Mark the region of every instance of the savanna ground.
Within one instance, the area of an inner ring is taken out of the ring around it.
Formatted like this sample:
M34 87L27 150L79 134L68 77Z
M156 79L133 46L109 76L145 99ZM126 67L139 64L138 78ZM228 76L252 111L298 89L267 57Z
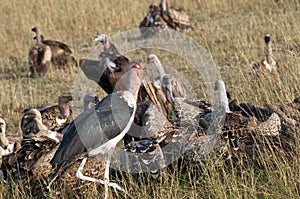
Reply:
M295 97L300 96L300 69L299 65L300 57L300 2L296 0L287 1L279 0L262 1L258 0L225 0L215 1L193 0L179 1L168 1L175 7L181 7L187 12L194 30L186 33L190 37L197 41L212 57L221 74L232 97L242 102L247 102L259 105L267 103L287 103L292 101ZM104 32L111 35L137 27L147 12L149 4L154 3L158 5L158 1L137 1L129 0L121 2L114 0L107 1L75 0L69 1L47 0L33 1L1 0L0 35L0 91L0 116L6 120L8 134L20 134L20 120L24 109L42 104L53 104L57 102L57 96L64 92L72 92L75 77L80 69L74 66L63 69L52 69L42 78L29 78L27 56L29 48L34 44L32 26L39 26L46 39L53 39L65 42L72 48L74 55L78 58L84 58L96 45L93 40L95 34ZM270 158L262 153L260 159L261 164L259 168L250 164L240 172L236 167L224 166L223 161L208 160L205 165L199 162L198 169L192 168L184 172L163 170L160 180L151 182L131 180L120 182L134 198L295 198L299 197L300 161L298 152L292 161L288 162ZM129 54L131 59L141 59L144 63L148 53L153 52L158 54L163 64L171 67L179 71L190 81L198 97L210 99L200 74L193 71L187 61L170 53L149 50ZM261 73L258 77L253 74L252 64L261 60L264 50L263 36L268 33L272 35L273 41L273 51L277 59L281 61L281 66L278 73L270 74ZM30 194L17 184L0 184L0 198L31 198ZM102 189L93 189L87 194L86 198L103 197ZM61 198L77 197L71 190L60 193ZM98 96L103 97L105 93L98 89Z

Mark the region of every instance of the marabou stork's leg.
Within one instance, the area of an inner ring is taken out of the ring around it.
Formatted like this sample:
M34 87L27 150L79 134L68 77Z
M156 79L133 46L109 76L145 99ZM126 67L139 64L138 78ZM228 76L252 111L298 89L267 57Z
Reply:
M105 191L105 199L108 199L108 190L109 180L109 176L110 164L111 156L109 153L106 160L105 168L104 177L104 181L105 185L104 183Z
M87 176L84 176L82 173L82 171L86 162L87 158L85 157L82 161L76 173L76 177L82 180L90 181L92 182L99 183L105 185L105 180L98 179ZM111 187L115 190L117 190L125 193L126 194L128 193L116 183L112 183L108 181L107 186ZM105 173L105 177L107 172L109 176L109 164L108 166L106 165ZM106 193L105 191L105 195L107 198L107 195L108 189ZM110 159L109 159L108 163L110 163ZM108 180L110 179L108 178L107 178ZM107 189L109 188L105 188Z

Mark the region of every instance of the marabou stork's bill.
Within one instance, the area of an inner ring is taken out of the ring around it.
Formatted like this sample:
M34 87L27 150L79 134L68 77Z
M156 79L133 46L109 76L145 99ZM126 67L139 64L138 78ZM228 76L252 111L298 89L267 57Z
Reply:
M113 183L109 183L109 172L110 156L116 145L125 135L127 133L133 122L136 109L137 96L142 82L141 79L144 74L144 66L139 63L135 62L130 64L129 69L119 81L123 82L124 88L107 96L103 99L93 108L85 111L75 118L73 122L68 127L65 133L61 144L56 153L51 161L51 164L58 169L64 168L75 159L82 155L93 156L100 154L108 154L108 155L104 177L104 181L85 176L81 173L87 158L85 157L77 171L76 176L81 179L100 183L105 185L105 193L107 197L108 186L111 186L118 190L125 191L120 187Z

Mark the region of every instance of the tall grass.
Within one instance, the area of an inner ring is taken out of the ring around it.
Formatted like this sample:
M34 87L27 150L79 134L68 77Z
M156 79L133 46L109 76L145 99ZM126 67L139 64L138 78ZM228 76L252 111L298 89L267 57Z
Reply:
M295 97L300 95L300 35L300 23L299 19L300 5L298 0L285 1L281 0L272 1L250 0L231 0L209 1L199 0L169 1L172 5L185 9L195 30L186 33L200 44L210 53L219 69L228 89L235 99L261 105L268 103L284 103L291 102ZM28 78L27 50L34 44L33 34L30 30L34 26L39 26L46 39L53 39L62 41L69 44L77 58L83 58L94 46L93 37L96 33L104 32L110 35L137 27L147 11L150 3L158 3L158 1L76 0L69 1L47 0L33 1L1 0L0 15L0 91L0 116L6 120L9 134L20 134L20 121L23 109L40 105L56 103L58 95L64 92L72 92L74 80L80 69L75 67L68 67L64 69L53 69L42 78ZM237 166L232 163L225 162L217 157L208 160L205 164L199 161L190 165L184 170L162 170L159 180L152 180L147 177L141 177L137 180L126 174L122 182L129 192L135 198L295 198L299 197L300 177L299 149L292 161L286 162L262 151L256 162L251 162L246 166ZM189 79L198 97L208 97L203 79L189 67L188 61L168 53L154 50L148 50L159 54L163 64L172 67ZM281 65L278 73L272 74L252 71L252 64L261 60L264 49L263 36L268 33L272 35L274 47L273 51ZM0 198L31 198L30 194L15 182L8 180L8 184L0 183ZM103 196L102 189L95 186L82 197L91 198ZM65 186L66 191L61 192L60 198L78 197L78 193ZM147 54L143 52L132 53L130 58L145 60ZM98 88L98 95L104 96L103 92ZM59 187L55 191L64 190Z

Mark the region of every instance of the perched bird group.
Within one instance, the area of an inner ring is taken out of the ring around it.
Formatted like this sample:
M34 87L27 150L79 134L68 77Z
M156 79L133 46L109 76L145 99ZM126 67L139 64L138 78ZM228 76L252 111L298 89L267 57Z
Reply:
M211 104L205 100L191 99L189 92L184 84L174 76L167 74L157 55L153 54L148 55L147 60L148 68L153 64L158 73L157 78L151 78L147 75L145 66L139 61L131 60L120 53L115 45L110 42L107 34L100 34L93 38L103 46L103 51L99 53L98 60L82 59L80 68L87 78L95 82L106 92L107 96L100 100L95 94L88 93L84 96L82 112L74 117L70 103L75 99L69 94L63 94L58 97L58 103L50 106L45 105L24 110L21 122L22 135L19 139L6 137L6 122L0 117L0 135L1 169L7 172L11 172L15 178L29 188L33 184L44 184L50 191L52 183L59 179L63 179L78 187L78 179L104 184L106 199L109 195L108 186L127 194L126 190L117 184L110 182L110 165L118 165L119 169L123 171L131 170L135 173L149 171L154 175L171 162L178 159L191 160L196 156L204 159L218 150L227 161L234 153L246 154L250 157L257 155L255 139L263 137L274 142L274 150L285 158L289 158L288 152L294 150L289 143L297 141L291 132L296 132L300 130L300 99L295 99L293 103L277 105L269 104L264 107L257 106L246 103L239 103L235 100L228 102L225 84L222 80L215 81L215 94L218 100L218 104ZM44 75L52 64L63 66L71 62L76 62L69 47L63 43L51 40L45 40L38 27L33 27L36 43L28 52L31 75ZM166 0L162 0L158 6L150 5L148 14L140 24L140 28L152 27L159 28L169 27L178 30L191 29L188 17L182 10L170 7ZM266 57L259 63L259 67L265 67L268 71L276 70L277 64L272 53L270 35L265 35ZM116 148L117 144L123 141L123 146ZM119 156L115 156L116 151Z
M190 24L188 15L181 9L177 8L172 8L166 0L161 0L160 4L158 6L156 5L151 4L149 7L149 11L140 24L139 27L141 29L141 33L145 36L148 36L150 30L150 33L154 33L154 31L159 30L166 28L171 28L178 31L182 31L187 30L192 28L191 24Z

